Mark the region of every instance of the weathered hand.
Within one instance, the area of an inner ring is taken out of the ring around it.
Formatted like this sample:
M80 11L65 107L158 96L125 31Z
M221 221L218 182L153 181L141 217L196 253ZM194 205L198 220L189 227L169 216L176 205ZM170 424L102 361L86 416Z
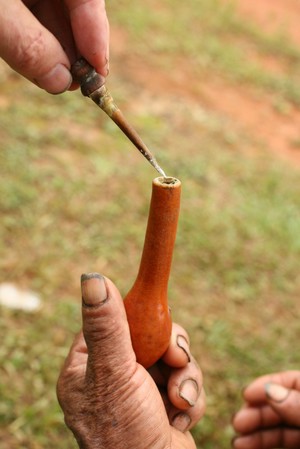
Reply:
M105 0L10 0L4 2L0 10L0 56L15 70L25 77L50 93L61 93L70 87L72 80L70 69L71 64L77 59L79 55L85 57L90 64L95 67L96 71L105 77L108 73L108 63L109 27L105 7Z
M96 274L82 276L83 316L83 332L76 337L58 381L57 393L59 401L65 415L65 421L74 434L81 449L192 449L196 447L192 437L188 430L201 418L205 409L205 398L200 371L190 354L187 333L179 326L174 324L170 346L162 359L147 371L141 365L137 364L131 343L128 325L122 299L114 284L106 278Z
M235 429L241 435L234 439L233 446L236 449L269 449L282 448L295 449L300 447L300 371L287 371L259 377L244 390L243 394L246 404L235 416L233 420L233 425Z

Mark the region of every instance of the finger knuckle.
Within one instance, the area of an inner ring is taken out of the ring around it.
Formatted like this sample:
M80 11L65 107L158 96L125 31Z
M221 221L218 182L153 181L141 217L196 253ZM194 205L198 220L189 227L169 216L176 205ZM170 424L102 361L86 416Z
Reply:
M22 39L20 47L19 46L18 61L19 69L26 72L30 73L39 69L43 55L45 54L45 42L43 36L43 34L41 30L29 32L26 37Z

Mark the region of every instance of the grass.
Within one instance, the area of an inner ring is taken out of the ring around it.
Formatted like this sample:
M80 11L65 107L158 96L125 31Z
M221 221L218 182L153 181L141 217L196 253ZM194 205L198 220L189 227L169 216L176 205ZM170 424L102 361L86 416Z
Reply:
M82 272L97 270L115 281L123 294L130 288L137 272L147 217L153 170L96 107L74 92L53 98L3 68L2 76L0 132L2 144L0 156L0 265L1 281L10 281L39 292L42 298L43 308L33 315L1 309L0 322L3 337L0 352L0 438L3 449L69 449L77 447L65 427L55 394L55 385L59 370L75 332L80 328L79 277ZM130 79L123 79L121 70L110 75L110 85L115 87L127 114L156 152L157 157L167 172L181 178L183 186L182 208L170 288L170 298L174 319L183 324L191 335L193 352L203 369L208 400L208 416L193 430L199 448L227 448L232 434L229 420L240 404L240 390L254 376L271 371L299 367L300 358L293 344L300 332L299 315L296 305L300 291L299 270L300 246L300 173L289 166L272 160L261 151L251 155L244 148L253 144L231 124L196 103L164 94L157 99L135 83L134 73ZM251 45L262 54L273 54L279 36L269 36L238 20L233 7L219 8L215 2L174 3L166 2L157 10L148 2L132 2L129 16L125 2L112 2L107 6L114 25L124 27L129 34L129 45L136 53L137 60L146 54L149 67L175 68L178 55L196 68L202 79L210 72L232 83L247 83L252 87L296 103L279 86L287 82L287 68L295 61L291 79L297 76L298 52L288 40L278 48L278 59L283 68L276 84L260 81L267 75L263 66L249 75L252 59L246 55L239 59L245 45ZM193 32L184 39L186 22L201 31L202 39L196 39ZM128 91L145 100L138 109L128 99ZM244 76L239 75L236 57L242 62Z

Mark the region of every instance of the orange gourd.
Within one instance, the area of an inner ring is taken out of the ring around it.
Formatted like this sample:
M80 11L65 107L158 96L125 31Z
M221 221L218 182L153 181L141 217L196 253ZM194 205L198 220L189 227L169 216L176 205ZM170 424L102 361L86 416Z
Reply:
M178 223L180 204L181 182L175 178L168 178L160 177L154 179L152 185L152 194L143 251L138 274L133 286L124 299L125 307L130 329L132 343L138 362L147 368L153 365L164 353L167 349L170 341L172 323L168 303L168 284Z

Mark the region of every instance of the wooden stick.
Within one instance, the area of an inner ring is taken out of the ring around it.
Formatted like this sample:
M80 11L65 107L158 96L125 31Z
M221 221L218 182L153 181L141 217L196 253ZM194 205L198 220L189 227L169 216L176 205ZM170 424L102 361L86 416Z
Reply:
M74 80L80 84L82 94L92 99L116 124L130 140L140 152L162 176L166 177L166 174L158 164L155 158L133 127L128 122L121 111L115 103L111 95L105 85L105 78L98 74L92 66L83 58L81 58L73 64L71 71Z

